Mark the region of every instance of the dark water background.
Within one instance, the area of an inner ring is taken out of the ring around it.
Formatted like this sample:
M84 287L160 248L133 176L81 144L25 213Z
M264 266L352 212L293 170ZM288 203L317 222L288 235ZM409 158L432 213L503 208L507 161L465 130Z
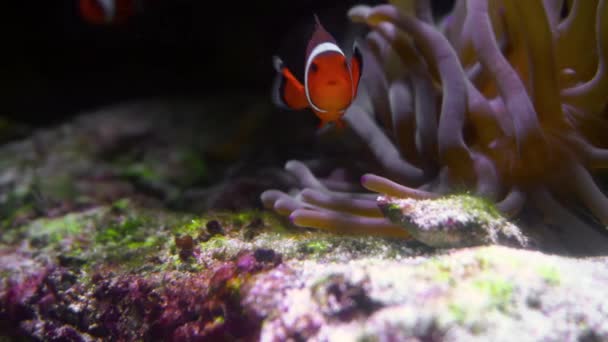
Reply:
M79 112L118 102L140 98L177 95L198 97L220 93L243 91L267 96L274 74L271 62L272 54L281 53L287 64L300 65L312 20L312 14L317 12L326 28L339 39L351 27L345 15L348 8L357 3L374 4L382 1L325 0L279 1L238 1L157 0L142 13L121 26L99 27L88 25L79 17L76 0L55 0L51 1L17 1L0 15L3 23L3 54L0 69L0 116L33 126L50 125L69 118ZM433 1L437 13L443 13L450 8L452 0Z

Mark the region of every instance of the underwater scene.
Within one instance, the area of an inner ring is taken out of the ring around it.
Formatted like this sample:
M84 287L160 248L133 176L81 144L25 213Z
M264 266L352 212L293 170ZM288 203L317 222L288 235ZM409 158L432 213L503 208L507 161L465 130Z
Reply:
M608 173L608 36L608 0L324 0L220 2L189 0L58 0L41 3L22 2L4 11L3 61L0 71L0 341L608 341Z

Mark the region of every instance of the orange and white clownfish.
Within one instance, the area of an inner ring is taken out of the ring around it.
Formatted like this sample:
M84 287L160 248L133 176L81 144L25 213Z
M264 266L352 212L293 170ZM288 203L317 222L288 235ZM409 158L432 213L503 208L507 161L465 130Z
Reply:
M79 8L81 17L88 23L94 25L102 25L121 24L141 10L142 2L141 0L79 0Z
M299 81L288 68L284 66L282 60L274 55L273 62L277 75L273 91L273 102L280 107L295 110L310 108L320 120L319 128L330 122L334 122L338 128L343 128L345 124L342 117L356 96L363 65L362 56L355 42L352 55L349 60L329 32L324 29L316 15L315 16L316 26L307 46L305 59L304 84Z

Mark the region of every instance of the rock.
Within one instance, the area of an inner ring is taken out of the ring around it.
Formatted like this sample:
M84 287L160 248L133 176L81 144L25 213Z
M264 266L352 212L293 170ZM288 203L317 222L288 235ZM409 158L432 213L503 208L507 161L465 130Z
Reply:
M259 340L270 341L302 338L315 341L406 340L441 340L446 341L477 340L510 340L515 335L524 340L565 340L582 339L592 335L597 340L608 339L608 305L604 304L603 289L593 285L608 280L607 258L579 260L547 255L537 252L498 246L490 246L451 251L434 257L425 256L388 259L369 257L354 259L347 262L289 261L268 272L258 274L249 286L243 300L244 306L263 320Z
M213 339L230 340L254 336L262 340L308 339L313 340L471 340L508 340L516 330L521 338L529 340L608 339L608 311L602 286L608 281L608 257L577 259L521 249L496 246L443 250L430 249L416 241L359 236L342 236L287 226L273 214L258 211L213 213L188 215L157 207L151 208L133 201L122 200L111 204L52 218L41 218L7 232L0 242L0 272L4 281L0 283L0 334L44 340L59 337L87 340L110 339L141 340L156 338L182 340ZM223 226L224 235L216 235L205 241L192 238L211 221ZM258 227L255 236L243 236L252 225ZM187 260L180 254L188 250Z
M287 190L291 181L279 172L241 173L249 168L240 159L238 171L215 186L206 187L196 196L179 196L190 205L174 206L167 200L174 189L191 189L202 169L196 159L169 156L162 151L178 151L201 139L200 151L221 132L206 134L201 125L157 112L168 108L152 104L128 106L115 113L91 114L57 128L36 132L32 138L0 147L0 336L20 340L266 340L512 340L515 331L522 340L608 340L608 311L604 289L608 280L608 257L579 259L545 254L521 248L529 240L482 201L468 196L455 196L433 201L413 201L384 198L380 203L385 213L408 230L417 241L365 236L347 236L290 226L285 218L259 209L259 191L275 181ZM455 247L475 244L511 244L517 248L497 246L439 250L430 246ZM184 113L189 106L175 108L175 113Z
M199 210L196 205L204 202L203 211L212 207L222 209L259 207L258 194L266 188L275 186L277 178L271 172L261 180L251 176L257 172L249 163L260 163L259 158L249 157L248 162L243 161L258 138L253 134L268 114L267 104L248 95L238 95L231 99L231 114L246 119L244 125L233 125L229 120L235 117L215 114L221 109L228 110L219 99L194 100L180 99L149 100L128 102L86 113L54 127L45 127L35 131L27 138L13 141L0 147L0 226L17 225L30 218L52 214L58 215L127 197L142 195L184 209ZM233 175L226 170L236 160L241 172ZM210 163L212 153L224 156L222 162ZM230 142L230 152L216 147ZM190 198L190 193L203 193L203 198Z
M443 198L419 200L410 198L402 199L380 196L377 203L385 216L395 223L400 225L417 240L429 246L444 248L496 244L520 247L528 247L528 239L519 228L504 218L488 203L481 199L467 195L454 195Z

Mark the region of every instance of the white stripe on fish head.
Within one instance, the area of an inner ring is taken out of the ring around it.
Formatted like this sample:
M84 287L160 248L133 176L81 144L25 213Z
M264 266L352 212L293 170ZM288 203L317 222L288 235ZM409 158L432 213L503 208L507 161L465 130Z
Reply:
M304 80L305 84L305 93L308 101L311 107L315 110L319 112L327 112L327 110L324 110L316 106L312 101L309 90L308 81L308 73L314 59L319 55L326 52L337 52L344 56L345 56L341 49L335 44L330 42L325 42L318 45L312 50L306 63Z
M103 9L106 21L109 22L113 20L115 18L116 14L116 0L98 0L98 2L102 8Z

